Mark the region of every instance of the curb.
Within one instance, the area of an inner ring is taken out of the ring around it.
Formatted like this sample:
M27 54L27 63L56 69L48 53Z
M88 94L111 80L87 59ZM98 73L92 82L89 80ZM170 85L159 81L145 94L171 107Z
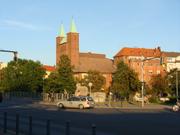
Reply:
M170 109L171 111L172 107L170 106L157 105L153 106L144 106L143 108L140 106L133 107L129 107L123 106L125 107L113 106L108 107L110 106L95 106L95 108L99 109L97 108L110 109L120 109L127 110L125 109L139 110L165 110ZM50 103L44 102L40 102L37 104L48 105L56 106L56 103Z

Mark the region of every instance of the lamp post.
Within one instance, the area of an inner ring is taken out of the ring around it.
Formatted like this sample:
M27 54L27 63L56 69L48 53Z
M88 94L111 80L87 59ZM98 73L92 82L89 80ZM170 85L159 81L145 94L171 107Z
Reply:
M89 81L88 85L90 89L90 97L91 95L91 88L93 84L90 82Z
M142 107L144 107L144 56L143 59L141 62L141 69L142 75L141 73L142 77L141 75L142 79L141 77L142 81L141 79L142 83L141 87L142 101Z
M144 106L144 62L150 60L157 59L158 58L159 59L158 57L144 58L146 57L142 56L141 61L141 79L142 83L141 87L142 101L142 109ZM162 57L160 57L160 64L163 64L163 60Z
M177 69L176 74L176 99L178 103L179 98L178 87L178 71L180 71L180 69Z

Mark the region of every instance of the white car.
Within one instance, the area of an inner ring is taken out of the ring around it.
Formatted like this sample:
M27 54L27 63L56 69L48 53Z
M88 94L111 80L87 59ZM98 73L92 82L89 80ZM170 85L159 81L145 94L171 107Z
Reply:
M94 99L93 101L92 97L86 96L77 96L72 97L65 101L59 101L57 104L58 107L61 108L77 108L81 109L88 108L94 108L95 104Z
M176 104L176 106L175 104L172 108L172 110L176 112L180 110L180 102L179 100Z

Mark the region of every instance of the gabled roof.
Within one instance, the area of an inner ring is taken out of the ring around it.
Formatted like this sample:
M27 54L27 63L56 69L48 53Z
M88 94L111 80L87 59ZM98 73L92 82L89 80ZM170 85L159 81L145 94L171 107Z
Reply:
M163 54L167 57L175 57L180 56L180 52L163 52Z
M161 52L160 47L154 49L140 48L130 48L124 47L126 48L122 48L114 57L129 56L137 56L152 57L157 57L161 56Z

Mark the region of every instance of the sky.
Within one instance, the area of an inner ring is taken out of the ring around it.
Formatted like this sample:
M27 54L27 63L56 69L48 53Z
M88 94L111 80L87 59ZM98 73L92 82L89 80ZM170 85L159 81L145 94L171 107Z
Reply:
M106 54L106 57L113 59L113 57L121 48L126 47L153 48L160 46L162 51L180 52L180 0L0 0L0 50L13 50L18 51L18 57L25 59L30 59L41 62L42 64L49 65L55 65L56 58L56 45L55 40L60 28L61 23L63 23L65 28L65 33L69 32L71 20L73 16L79 35L80 33L80 52L90 52ZM10 62L13 58L13 54L5 53L0 52L0 62Z

